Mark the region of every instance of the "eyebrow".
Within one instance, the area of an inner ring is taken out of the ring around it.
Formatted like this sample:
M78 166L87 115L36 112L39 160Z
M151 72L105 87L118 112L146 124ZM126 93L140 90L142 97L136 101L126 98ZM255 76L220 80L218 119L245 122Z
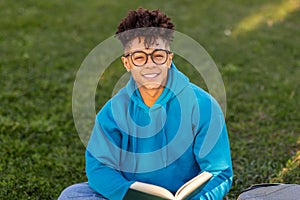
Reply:
M124 52L124 56L126 57L129 56L129 55L134 53L137 52L143 52L147 54L148 54L148 53L142 50L134 50L136 51L128 52L125 54ZM170 50L166 49L156 48L155 47L151 53L150 51L150 54L154 52L156 50L164 50L170 52Z

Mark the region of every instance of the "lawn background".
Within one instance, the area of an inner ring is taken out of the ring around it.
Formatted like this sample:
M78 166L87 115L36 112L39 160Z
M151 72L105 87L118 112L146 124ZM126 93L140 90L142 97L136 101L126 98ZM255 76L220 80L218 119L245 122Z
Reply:
M289 0L242 1L238 0L224 1L193 1L187 0L161 1L134 1L126 2L89 0L85 1L58 0L44 1L2 1L0 3L0 146L0 199L56 199L63 188L74 183L86 181L85 173L84 148L75 129L72 113L72 91L76 73L84 59L95 46L115 33L116 27L121 18L125 16L128 10L141 6L151 9L159 8L172 18L178 31L190 36L201 44L216 62L225 84L227 95L227 106L226 119L230 138L234 171L235 175L232 189L226 198L235 199L242 189L256 183L273 182L300 183L300 156L299 152L300 138L300 115L299 111L300 101L300 16L299 1ZM115 62L116 68L112 67L104 74L102 84L98 86L99 91L108 91L96 97L97 110L109 99L114 83L126 71L120 67L121 62ZM184 73L188 75L193 82L205 87L196 72L183 59L177 58L176 63Z

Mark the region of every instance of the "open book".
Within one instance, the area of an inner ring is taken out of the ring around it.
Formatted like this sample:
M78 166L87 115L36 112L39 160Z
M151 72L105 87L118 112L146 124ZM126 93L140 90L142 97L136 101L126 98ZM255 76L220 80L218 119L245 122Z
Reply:
M146 183L138 182L133 183L130 187L124 198L124 200L135 200L139 199L148 200L160 200L164 199L177 200L187 199L191 197L201 190L205 184L206 183L208 182L213 175L210 173L205 171L203 172L187 182L178 189L175 195L174 196L171 192L164 188L156 185Z

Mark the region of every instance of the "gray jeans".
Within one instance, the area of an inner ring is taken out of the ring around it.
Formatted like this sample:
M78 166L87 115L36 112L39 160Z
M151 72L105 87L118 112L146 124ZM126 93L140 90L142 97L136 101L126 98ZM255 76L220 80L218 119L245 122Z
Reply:
M72 185L63 190L59 197L58 196L58 200L106 200L104 197L97 193L91 188L89 187L88 183L84 182L86 183L80 183Z

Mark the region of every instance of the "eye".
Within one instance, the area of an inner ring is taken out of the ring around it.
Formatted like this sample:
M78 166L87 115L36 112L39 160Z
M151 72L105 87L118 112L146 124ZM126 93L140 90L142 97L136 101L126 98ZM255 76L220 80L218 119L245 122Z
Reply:
M156 57L154 58L164 58L164 55L158 54L154 56Z
M165 58L165 54L162 52L157 52L153 55L154 57L154 58L158 60L163 59Z
M135 52L132 56L133 60L138 61L142 61L146 59L146 55L144 53L140 52Z
M137 56L133 58L136 60L143 60L145 58L142 56Z

